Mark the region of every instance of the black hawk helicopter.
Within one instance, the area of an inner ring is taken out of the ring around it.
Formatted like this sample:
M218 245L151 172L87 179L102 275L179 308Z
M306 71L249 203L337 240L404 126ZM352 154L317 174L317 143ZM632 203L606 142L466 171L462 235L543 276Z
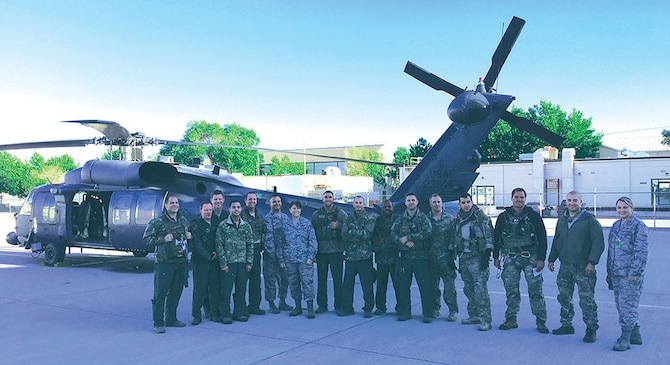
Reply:
M214 190L222 190L227 200L244 197L251 190L258 196L258 208L264 215L269 209L267 202L274 192L248 188L218 166L207 168L154 161L114 161L92 160L66 174L63 183L43 185L32 189L16 216L16 231L8 233L7 242L30 249L37 254L44 253L45 263L51 265L64 260L66 248L73 247L108 249L132 252L135 256L144 257L153 249L144 245L141 238L148 222L161 214L165 197L169 193L178 195L180 202L180 211L190 218L198 217L200 202L207 201ZM475 90L464 90L424 70L409 61L406 65L405 72L436 90L442 90L456 97L447 110L452 123L449 127L390 198L398 212L404 210L404 196L411 192L418 196L422 208L427 208L430 195L439 193L445 202L456 200L461 193L468 191L477 177L481 158L477 148L500 119L528 132L557 147L562 144L563 138L529 120L515 116L506 110L515 97L493 93L492 87L524 24L524 20L514 17L502 38L493 56L491 68ZM0 145L0 150L55 147L76 147L91 144L117 145L127 147L126 153L131 155L141 146L163 144L200 144L149 138L140 133L132 134L115 122L93 120L69 121L94 128L105 136L92 139L36 142ZM279 193L284 202L295 200L301 201L304 215L308 217L322 205L322 200ZM350 212L351 206L335 203ZM319 157L333 157L310 154Z

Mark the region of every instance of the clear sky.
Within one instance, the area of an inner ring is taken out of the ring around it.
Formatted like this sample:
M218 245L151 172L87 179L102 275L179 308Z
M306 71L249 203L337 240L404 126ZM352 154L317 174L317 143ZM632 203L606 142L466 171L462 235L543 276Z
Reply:
M57 123L61 120L98 119L118 121L131 132L140 131L151 137L179 140L190 120L238 124L255 130L265 148L331 147L358 144L385 144L386 155L423 137L433 144L450 124L445 111L453 97L433 90L402 72L408 59L460 87L475 87L478 77L486 75L492 54L512 16L522 17L527 22L501 73L497 92L516 96L515 105L524 109L545 100L558 104L565 110L580 109L598 132L609 133L653 128L670 129L665 86L670 84L670 27L668 23L670 4L666 1L395 1L307 1L229 1L121 0L99 1L0 0L0 121L4 127L0 135L0 143L95 137L99 134L88 128ZM92 157L103 152L83 148L74 150L61 149L57 152Z

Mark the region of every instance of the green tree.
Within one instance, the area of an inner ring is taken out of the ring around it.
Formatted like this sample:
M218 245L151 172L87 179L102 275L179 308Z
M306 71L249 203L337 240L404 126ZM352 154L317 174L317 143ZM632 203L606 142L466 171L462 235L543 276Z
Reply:
M404 165L408 165L411 161L411 157L410 153L408 149L404 147L398 147L394 153L393 155L393 159L394 163Z
M352 176L368 176L372 177L375 183L384 187L388 185L386 167L382 165L360 162L349 161L346 166L346 174ZM379 162L383 162L383 157L378 148L350 147L346 152L346 157L356 159Z
M583 158L594 157L601 145L603 133L597 133L591 127L591 118L585 118L582 112L573 108L571 114L567 114L559 105L546 101L541 101L539 105L534 106L525 111L516 107L512 108L511 112L516 115L524 117L566 138L562 147L570 147L576 150L576 158ZM488 162L493 161L513 161L517 159L519 153L529 153L545 146L545 142L526 132L512 127L506 123L499 121L478 149L482 156L482 161Z
M432 144L428 143L422 136L416 143L410 146L409 151L411 157L421 157L425 156L425 155L432 146Z
M117 147L113 149L109 149L104 152L101 158L101 160L123 160L123 152L122 147Z
M222 126L216 123L210 123L203 120L189 122L187 128L181 141L210 144L212 145L166 145L159 151L163 155L170 155L174 157L175 162L187 164L195 157L207 160L234 172L239 172L245 175L256 175L259 167L263 160L263 156L255 148L260 143L260 139L253 130L242 127L235 123ZM239 147L224 147L220 145L231 146Z
M288 155L284 154L280 160L277 156L272 156L271 163L268 175L301 175L305 173L304 164L299 162L291 162Z
M663 139L661 144L670 145L670 131L665 129L662 132Z
M15 156L5 151L0 151L0 192L20 197L25 197L34 185L31 177L31 167Z

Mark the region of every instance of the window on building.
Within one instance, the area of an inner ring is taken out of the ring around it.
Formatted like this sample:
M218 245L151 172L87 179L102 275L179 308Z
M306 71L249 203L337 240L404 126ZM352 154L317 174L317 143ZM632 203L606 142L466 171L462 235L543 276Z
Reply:
M484 185L486 186L472 186L470 190L470 195L471 193L473 199L473 203L480 206L495 206L495 186Z
M652 195L652 201L658 206L670 206L670 179L651 179Z

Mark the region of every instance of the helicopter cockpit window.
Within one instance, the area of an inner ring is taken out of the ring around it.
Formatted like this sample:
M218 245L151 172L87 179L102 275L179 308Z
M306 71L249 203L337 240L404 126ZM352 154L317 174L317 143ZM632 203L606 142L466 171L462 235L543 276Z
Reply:
M154 218L154 209L156 202L156 196L140 196L137 205L136 224L146 224Z
M124 225L129 224L129 215L131 207L132 195L127 195L125 196L119 196L116 200L113 207L112 216L113 224L118 225Z
M53 195L47 194L41 194L40 197L43 202L41 205L42 207L42 222L52 222L56 220L56 203Z
M32 215L32 207L33 203L34 193L33 194L32 190L26 198L25 201L20 210L18 214L21 215Z

